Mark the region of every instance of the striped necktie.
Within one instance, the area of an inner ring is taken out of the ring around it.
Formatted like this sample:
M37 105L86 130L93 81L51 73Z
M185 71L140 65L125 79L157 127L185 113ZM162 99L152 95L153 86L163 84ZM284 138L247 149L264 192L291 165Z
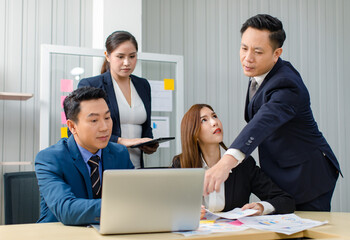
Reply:
M101 198L101 186L100 182L101 182L99 174L99 169L100 157L96 155L94 156L92 156L88 161L88 163L91 169L91 173L90 175L92 186L93 195L94 199Z
M254 79L256 78L251 78L251 82L249 90L249 101L252 99L255 94L257 90L258 85L256 80Z

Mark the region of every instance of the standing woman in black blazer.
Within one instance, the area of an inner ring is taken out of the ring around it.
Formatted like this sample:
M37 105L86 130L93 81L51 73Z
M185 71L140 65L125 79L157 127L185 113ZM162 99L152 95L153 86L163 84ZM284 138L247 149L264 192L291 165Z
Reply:
M259 211L255 215L269 214L276 213L281 214L294 212L295 207L294 200L290 195L283 191L266 175L262 171L256 164L254 159L250 156L238 166L232 169L227 180L222 185L219 192L213 192L203 198L203 201L206 208L213 212L228 211L238 207L243 207L243 209L255 209ZM223 142L223 129L222 124L211 106L204 104L194 104L184 116L181 123L181 135L182 153L174 157L173 162L173 167L181 168L202 168L209 169L219 161L222 155L227 149ZM251 193L254 193L261 201L248 204Z
M131 75L135 68L137 61L138 44L134 36L128 32L124 31L114 31L106 40L105 60L101 70L101 75L89 78L82 79L78 84L78 88L85 86L89 86L101 88L107 93L108 99L107 103L111 112L111 116L113 121L113 126L112 135L110 141L116 142L127 147L151 140L153 137L151 125L151 92L150 85L146 79ZM157 150L158 144L150 146L145 146L138 148L128 148L130 154L130 158L136 169L144 167L142 153L143 152L150 154Z

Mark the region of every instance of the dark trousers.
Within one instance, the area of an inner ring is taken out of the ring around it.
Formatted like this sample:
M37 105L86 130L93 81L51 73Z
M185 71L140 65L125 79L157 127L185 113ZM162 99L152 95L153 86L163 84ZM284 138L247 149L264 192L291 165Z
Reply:
M331 200L335 187L336 182L339 174L337 174L334 182L334 186L333 189L308 202L300 204L296 204L296 211L328 211L328 213L331 209Z

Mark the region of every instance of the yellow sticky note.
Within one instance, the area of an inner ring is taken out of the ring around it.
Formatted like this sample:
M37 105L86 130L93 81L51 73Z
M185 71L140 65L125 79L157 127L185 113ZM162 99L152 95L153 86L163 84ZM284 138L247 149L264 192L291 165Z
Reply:
M164 90L174 90L174 79L164 79Z
M211 224L215 223L215 220L200 220L200 224Z
M67 127L61 127L61 138L68 138L68 131Z

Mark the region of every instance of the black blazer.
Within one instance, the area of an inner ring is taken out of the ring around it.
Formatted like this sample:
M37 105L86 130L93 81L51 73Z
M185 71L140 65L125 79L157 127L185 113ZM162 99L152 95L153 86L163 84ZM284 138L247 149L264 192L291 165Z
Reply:
M312 113L310 105L310 97L299 73L290 63L279 58L275 65L266 77L250 102L247 94L245 110L245 118L247 124L229 148L237 148L248 156L259 146L259 159L262 170L276 183L284 190L292 195L295 199L297 204L305 203L333 189L340 169L339 163L323 135L319 130Z
M112 135L110 141L117 142L119 137L121 136L121 131L120 122L119 111L110 71L108 71L100 75L88 78L83 79L79 82L78 87L79 88L86 86L89 86L103 89L107 94L107 103L111 113L111 117L113 122L113 126ZM151 125L151 90L150 85L146 79L138 77L134 75L130 75L131 80L137 92L142 100L146 110L147 115L147 119L142 125L142 134L140 137L144 137L153 138L152 130ZM141 157L141 167L143 167L143 161Z
M236 167L232 169L232 173L230 173L228 178L225 182L225 206L223 211L229 211L237 207L241 207L247 203L249 203L249 199L252 192L261 200L268 202L275 208L275 214L293 213L295 209L295 205L293 197L281 189L257 166L255 160L251 157L249 157ZM180 163L179 158L175 156L172 167L180 168Z

